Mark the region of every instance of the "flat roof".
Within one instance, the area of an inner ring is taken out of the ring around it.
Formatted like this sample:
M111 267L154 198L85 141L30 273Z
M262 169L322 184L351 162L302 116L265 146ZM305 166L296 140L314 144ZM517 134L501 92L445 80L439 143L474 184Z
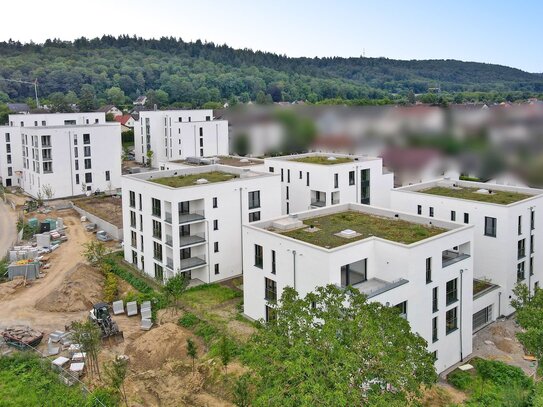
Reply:
M455 186L448 187L444 186L436 186L420 190L417 192L433 195L437 195L455 198L506 205L527 199L534 196L517 192L497 190L490 185L486 188L478 188Z
M352 210L344 210L344 211L301 219L303 226L287 231L275 231L280 234L315 245L327 248L334 248L373 236L405 244L410 244L444 233L447 229L400 219L393 217L380 216ZM352 231L351 236L345 237L339 234L346 230Z
M149 181L174 188L178 188L196 185L203 185L213 183L229 181L239 177L239 175L220 171L208 171L206 172L191 174L174 175L149 179Z
M266 158L273 160L279 160L320 165L334 165L351 163L359 161L366 161L377 160L380 158L360 155L341 154L333 153L314 152L312 153L298 154Z
M214 160L214 163L236 167L248 167L256 165L260 165L265 162L261 159L247 158L243 157L227 156L220 156L216 157L205 157L209 160ZM193 166L210 165L206 163L200 163L196 162L186 159L182 160L175 160L170 162Z

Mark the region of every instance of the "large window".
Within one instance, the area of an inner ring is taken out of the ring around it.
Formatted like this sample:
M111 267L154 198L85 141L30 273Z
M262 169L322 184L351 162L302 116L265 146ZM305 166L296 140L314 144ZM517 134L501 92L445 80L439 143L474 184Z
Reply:
M87 184L92 183L92 173L85 173L85 181Z
M277 299L277 287L276 282L270 279L266 278L265 279L265 299L268 301L276 301Z
M349 185L355 185L355 171L350 171L349 174Z
M494 237L496 237L496 228L497 222L496 218L492 217L485 217L485 228L484 232L485 236Z
M258 221L261 219L261 215L260 211L257 211L249 213L249 222L253 222Z
M469 223L469 213L464 213L464 223L467 224Z
M400 316L406 319L407 319L407 300L400 303L395 306L400 312Z
M263 267L263 250L262 246L255 244L254 247L254 260L255 266L262 269Z
M87 169L91 169L91 159L84 159L84 168Z
M161 217L161 201L158 199L152 198L152 215L157 217Z
M359 283L363 282L367 280L367 259L363 259L358 261L345 265L341 267L341 286L344 287L349 286L353 286Z
M163 267L160 265L156 263L155 262L154 267L155 279L160 280L158 281L163 281Z
M525 257L525 239L521 239L523 240L518 241L517 248L517 253L518 259Z
M276 309L268 305L267 304L265 310L266 312L265 316L266 318L266 322L268 322L276 320Z
M429 256L426 260L426 282L427 284L432 282L432 258L430 257Z
M135 231L131 231L131 245L133 248L137 248L137 235Z
M134 211L130 211L130 226L134 228L136 228L136 213Z
M517 282L523 281L525 278L525 262L523 261L517 264Z
M253 209L261 207L260 206L260 191L251 191L253 192L249 192L249 209Z
M154 242L154 250L153 255L154 253L154 259L161 261L162 261L162 245L159 243L158 242Z
M156 238L161 239L162 237L162 225L160 221L154 220L153 221L153 237Z
M447 305L453 303L458 300L458 290L457 283L458 279L456 278L452 280L451 280L446 283L446 301Z
M522 217L520 214L518 217L518 235L521 235L522 233Z
M83 144L90 144L90 134L83 134Z
M90 157L91 155L91 147L89 146L84 146L84 157Z
M456 307L446 312L446 334L448 334L454 331L458 328L457 309L457 307Z

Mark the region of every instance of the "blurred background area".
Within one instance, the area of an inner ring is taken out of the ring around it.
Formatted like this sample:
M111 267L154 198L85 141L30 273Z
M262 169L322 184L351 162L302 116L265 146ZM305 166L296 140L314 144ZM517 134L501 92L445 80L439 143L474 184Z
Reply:
M487 182L521 186L543 187L543 102L532 98L525 103L517 104L506 102L491 105L474 103L443 106L418 105L408 106L311 106L288 103L270 106L250 105L215 111L215 116L229 120L231 150L239 155L257 157L292 154L309 151L338 152L382 157L385 167L395 173L395 185L401 186L449 175Z

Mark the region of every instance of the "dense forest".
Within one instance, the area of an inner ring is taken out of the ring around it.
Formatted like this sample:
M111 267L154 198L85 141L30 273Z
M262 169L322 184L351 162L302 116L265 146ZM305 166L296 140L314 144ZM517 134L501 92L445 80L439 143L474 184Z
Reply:
M200 42L185 42L177 38L145 39L127 36L94 38L81 38L71 42L49 39L43 44L11 42L0 42L0 78L31 81L38 78L40 98L58 110L66 110L77 103L83 109L92 109L105 102L128 107L138 95L149 95L149 102L161 106L192 106L253 101L260 103L303 100L313 103L336 103L345 101L358 104L413 102L415 95L425 101L494 101L522 99L543 94L543 75L529 73L516 69L497 65L447 60L402 61L383 58L292 58L275 54ZM34 91L32 85L0 80L0 101L31 101Z

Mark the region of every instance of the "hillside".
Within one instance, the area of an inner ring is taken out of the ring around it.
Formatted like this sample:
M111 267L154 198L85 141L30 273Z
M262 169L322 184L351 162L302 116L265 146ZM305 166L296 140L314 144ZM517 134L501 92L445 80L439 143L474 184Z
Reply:
M380 58L294 58L252 50L240 50L198 41L190 43L174 38L151 40L125 36L117 37L105 36L89 40L84 38L69 42L49 40L42 44L22 44L14 41L0 43L0 78L31 80L38 77L42 98L61 91L70 103L81 97L89 104L107 101L123 104L134 98L151 90L162 90L153 94L160 104L182 104L201 105L209 101L219 102L236 97L243 101L266 97L275 101L309 100L314 102L330 98L355 99L379 99L406 96L408 92L425 93L431 87L440 87L443 92L491 92L504 94L523 91L525 96L543 92L543 75L529 73L516 69L497 65L447 60L404 61ZM23 100L34 95L32 86L0 81L0 99Z

